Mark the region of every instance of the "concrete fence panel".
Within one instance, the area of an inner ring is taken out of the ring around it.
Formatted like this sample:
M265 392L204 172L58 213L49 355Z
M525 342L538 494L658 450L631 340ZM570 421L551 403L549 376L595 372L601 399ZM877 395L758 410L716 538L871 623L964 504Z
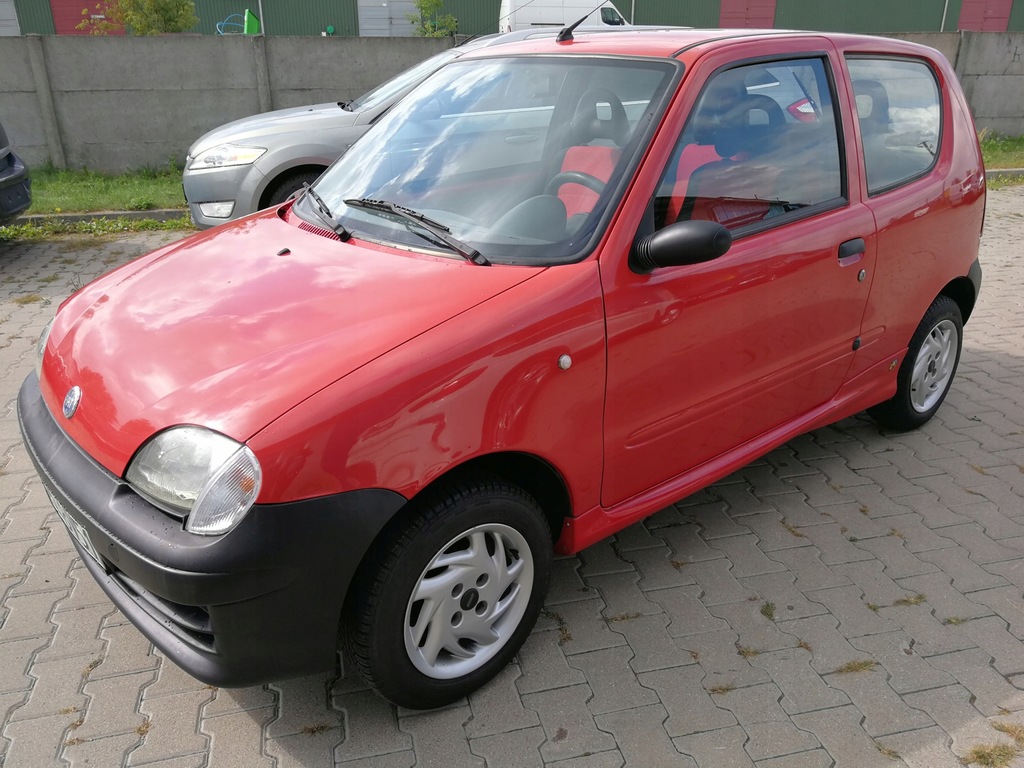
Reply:
M451 44L451 40L217 36L98 37L32 36L0 38L0 118L14 146L30 165L42 164L114 172L183 161L189 145L203 133L226 122L267 110L320 102L349 100Z
M10 138L26 162L113 172L183 161L189 145L203 133L225 122L267 110L324 102L349 100L451 44L448 39L207 36L105 37L33 36L0 38L0 117ZM894 35L938 48L955 65L979 127L1014 135L1024 134L1024 33L959 32Z

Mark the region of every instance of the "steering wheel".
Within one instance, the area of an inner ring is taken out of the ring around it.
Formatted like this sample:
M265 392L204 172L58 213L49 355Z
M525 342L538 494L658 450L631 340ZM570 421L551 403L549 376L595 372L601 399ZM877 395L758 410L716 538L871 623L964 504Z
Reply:
M606 185L605 182L589 174L579 171L564 171L559 173L550 180L546 186L545 191L546 195L556 195L561 186L572 183L581 185L589 189L598 194L602 193Z

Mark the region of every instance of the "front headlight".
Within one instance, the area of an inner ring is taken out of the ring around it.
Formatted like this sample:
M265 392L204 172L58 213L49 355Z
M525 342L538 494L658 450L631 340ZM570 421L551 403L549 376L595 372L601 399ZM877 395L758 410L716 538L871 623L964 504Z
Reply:
M241 146L232 144L223 144L199 153L190 163L189 170L246 165L253 163L267 151L266 148Z
M187 516L185 530L202 535L218 535L228 531L240 522L257 498L261 485L262 473L257 459L248 447L212 430L195 426L180 426L164 431L147 442L132 461L126 474L127 481L142 495L171 512Z

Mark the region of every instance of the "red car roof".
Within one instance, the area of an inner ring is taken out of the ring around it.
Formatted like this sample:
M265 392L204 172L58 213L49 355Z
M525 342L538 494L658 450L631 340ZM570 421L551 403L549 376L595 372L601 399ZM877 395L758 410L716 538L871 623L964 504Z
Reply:
M491 46L466 54L463 58L480 58L509 55L566 53L581 54L603 54L673 58L681 51L717 41L730 41L764 39L773 37L804 38L827 38L842 48L869 48L886 51L922 51L923 46L903 41L866 35L769 29L686 29L670 30L626 29L622 31L591 33L577 31L571 41L559 43L549 36Z

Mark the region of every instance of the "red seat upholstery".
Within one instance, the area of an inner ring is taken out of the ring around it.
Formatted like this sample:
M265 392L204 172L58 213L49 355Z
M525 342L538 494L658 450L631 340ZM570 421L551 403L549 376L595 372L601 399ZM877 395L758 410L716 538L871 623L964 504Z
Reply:
M602 146L574 146L567 149L560 171L578 171L605 182L609 180L621 155L621 151L618 147ZM561 185L557 195L565 205L568 217L581 213L587 213L592 210L599 197L598 193L580 184L570 182Z

